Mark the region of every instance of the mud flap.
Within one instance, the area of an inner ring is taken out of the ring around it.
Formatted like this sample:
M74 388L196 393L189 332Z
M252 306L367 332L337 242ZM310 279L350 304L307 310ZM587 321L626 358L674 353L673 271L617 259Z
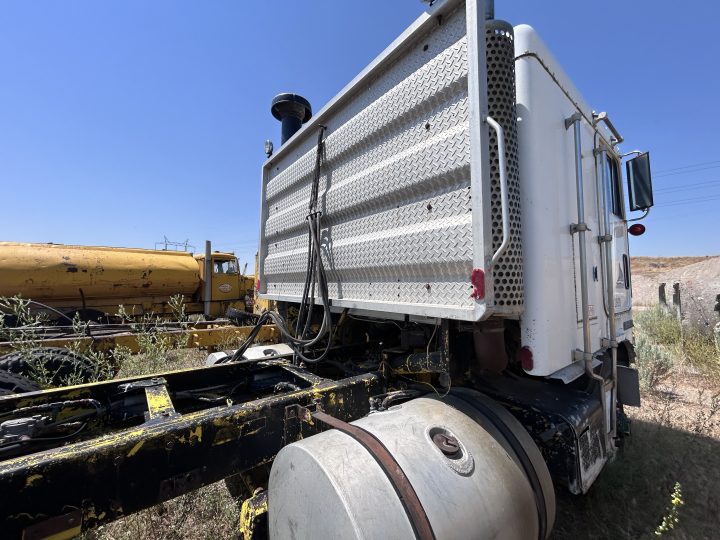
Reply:
M617 395L618 403L629 406L639 407L641 403L639 384L639 375L636 369L620 365L617 368Z

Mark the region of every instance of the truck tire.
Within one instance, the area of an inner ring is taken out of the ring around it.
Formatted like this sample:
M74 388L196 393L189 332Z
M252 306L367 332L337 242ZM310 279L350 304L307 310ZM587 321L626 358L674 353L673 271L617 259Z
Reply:
M88 382L92 380L96 371L95 367L89 359L66 348L50 347L44 347L25 352L13 352L0 357L0 371L7 372L32 379L36 376L39 369L49 375L49 383L53 385L63 385L69 377L77 377L79 382Z
M29 392L40 390L40 386L34 381L22 376L6 371L0 371L0 396Z
M255 325L258 319L258 315L232 307L229 307L226 312L226 316L234 325L239 326Z

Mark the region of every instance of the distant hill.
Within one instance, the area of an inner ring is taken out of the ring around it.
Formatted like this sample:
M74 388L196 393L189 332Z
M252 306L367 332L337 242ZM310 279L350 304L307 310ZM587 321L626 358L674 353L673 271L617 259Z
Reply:
M703 256L699 257L631 257L631 270L633 275L647 275L647 276L665 273L665 272L704 261L710 259L718 259L718 256Z
M683 320L706 329L712 328L718 320L718 315L715 309L716 297L720 292L720 256L707 256L705 257L635 257L631 259L633 306L638 308L649 307L658 303L658 291L660 284L665 283L666 298L669 305L672 305L673 284L678 283L681 291Z

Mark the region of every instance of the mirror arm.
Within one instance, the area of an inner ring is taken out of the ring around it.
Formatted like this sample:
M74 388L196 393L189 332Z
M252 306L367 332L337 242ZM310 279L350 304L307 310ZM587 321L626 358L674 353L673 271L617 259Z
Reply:
M639 155L645 152L641 151L642 150L634 150L629 152L628 152L621 155L622 158L624 158L631 155Z
M641 216L637 218L627 220L626 222L628 223L642 220L646 218L650 212L651 208L648 208L644 209L644 214Z
M597 126L597 123L604 122L614 136L615 138L614 144L619 144L624 141L624 137L622 137L609 118L606 112L599 113L593 113L593 127Z

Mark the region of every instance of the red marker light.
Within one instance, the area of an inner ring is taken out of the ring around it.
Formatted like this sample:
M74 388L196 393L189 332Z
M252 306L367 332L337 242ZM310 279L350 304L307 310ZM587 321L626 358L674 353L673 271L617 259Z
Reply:
M533 354L530 348L524 345L517 353L522 367L526 371L532 371L534 367L534 363Z
M483 300L485 297L485 272L481 269L477 268L472 270L471 277L471 283L473 287L473 292L471 293L471 297L476 300Z
M645 225L639 224L634 224L628 228L628 232L632 235L635 236L639 236L645 233L646 229Z

